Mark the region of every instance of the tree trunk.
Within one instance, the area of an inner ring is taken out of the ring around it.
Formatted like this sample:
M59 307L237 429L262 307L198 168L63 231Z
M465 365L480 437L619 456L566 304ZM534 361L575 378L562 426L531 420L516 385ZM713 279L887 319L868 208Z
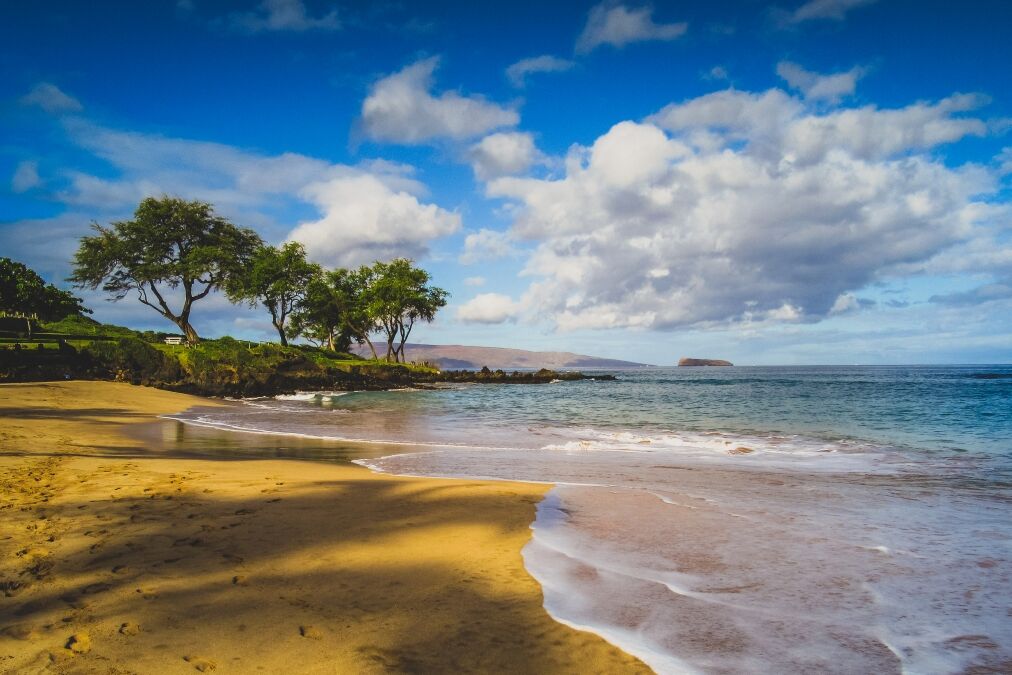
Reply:
M288 343L283 326L279 325L275 322L274 324L276 329L278 330L281 346L288 346Z
M194 328L190 325L188 321L184 319L179 319L177 324L184 334L186 338L187 343L192 346L198 344L200 338Z
M376 351L375 347L373 343L370 339L367 334L363 336L365 341L368 345L370 349L374 360L378 360L378 355Z

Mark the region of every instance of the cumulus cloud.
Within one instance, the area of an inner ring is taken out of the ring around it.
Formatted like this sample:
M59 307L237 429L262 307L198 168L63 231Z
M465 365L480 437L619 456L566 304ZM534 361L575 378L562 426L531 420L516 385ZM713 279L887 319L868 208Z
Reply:
M504 177L489 182L488 194L509 200L516 213L511 235L537 243L523 273L532 277L530 309L564 329L618 327L669 329L757 320L780 322L811 321L852 309L849 294L910 264L920 264L975 235L997 209L986 198L997 189L994 174L979 166L948 167L928 150L986 130L981 120L961 115L981 102L976 97L960 96L885 111L871 106L821 112L779 90L756 93L729 90L670 105L646 121L618 123L588 148L576 148L567 161L566 176L556 179Z
M29 231L14 224L0 232L5 240L0 247L17 246L31 260L44 259L50 250L72 250L77 238L87 233L90 220L105 222L128 215L144 197L169 194L212 202L218 211L238 223L258 230L267 240L278 241L290 237L304 242L311 257L327 264L352 264L397 256L423 257L430 240L454 232L461 226L459 215L424 201L425 187L413 177L411 166L385 161L371 161L358 166L337 164L295 153L267 155L222 144L111 129L76 119L64 122L71 142L109 165L100 175L68 169L55 182L54 198L68 207L77 220L59 219L60 226L43 239L26 236ZM306 220L293 229L289 213L316 208L320 218ZM68 244L54 242L54 238L68 237Z
M857 82L865 73L863 68L855 67L845 72L823 75L807 70L797 64L787 61L782 61L777 66L776 72L792 88L801 92L807 100L823 100L833 103L838 103L842 98L852 95L855 91Z
M653 8L645 7L631 9L623 5L612 5L606 1L592 8L588 16L587 22L576 44L576 53L586 54L603 45L610 45L617 48L636 42L660 40L671 40L682 36L687 30L687 23L658 24L653 21Z
M518 112L474 96L464 96L452 90L438 95L431 93L434 72L439 63L438 57L430 57L408 66L398 72L381 79L373 85L361 108L361 126L367 136L376 140L412 144L417 144L439 138L460 140L475 137L499 128L516 126L519 122Z
M301 224L292 231L290 239L304 244L312 259L333 266L352 266L399 256L417 258L426 255L428 241L451 234L460 228L460 216L432 204L423 204L414 195L394 190L373 175L356 175L336 178L307 186L299 193L314 203L324 215L319 219Z
M486 281L485 277L479 276L472 276L464 279L463 282L466 286L479 287L485 285Z
M801 5L792 12L785 13L782 18L784 24L798 24L812 20L831 20L840 21L844 20L848 12L856 8L874 3L878 0L810 0Z
M320 17L310 16L302 0L263 0L254 12L232 14L230 18L232 26L243 31L253 33L269 31L282 31L303 32L313 30L332 31L341 29L341 23L335 9Z
M570 69L575 65L573 61L556 57L551 55L542 55L536 57L526 58L510 65L506 70L506 76L514 87L523 88L526 84L526 79L529 74L540 73L562 72Z
M82 111L83 107L77 99L65 93L56 86L47 82L40 82L33 86L27 94L21 97L20 101L23 105L36 106L51 114Z
M541 158L531 134L524 132L499 132L485 137L470 148L468 155L475 174L479 179L485 181L500 176L517 174L525 171Z
M465 239L463 252L458 259L461 264L470 265L479 262L498 259L515 255L517 251L509 234L505 232L487 229L482 229L475 233L468 234Z
M759 141L750 144L750 154L765 154L780 161L808 163L822 161L835 150L864 160L883 159L907 151L923 150L958 140L968 135L981 136L987 134L987 124L981 119L956 115L979 107L987 101L979 95L957 94L933 103L917 103L898 109L879 109L872 105L856 108L837 109L821 115L810 113L803 102L778 89L757 93L728 89L678 104L671 104L649 118L651 122L669 131L681 134L696 134L696 139L713 139L722 144L753 139Z
M496 293L484 293L476 296L462 305L457 310L457 318L464 323L499 324L509 321L514 321L522 308L521 303L515 302L508 296Z
M11 180L11 188L14 193L22 193L32 189L41 185L41 179L38 173L38 161L25 160L19 163L16 168Z

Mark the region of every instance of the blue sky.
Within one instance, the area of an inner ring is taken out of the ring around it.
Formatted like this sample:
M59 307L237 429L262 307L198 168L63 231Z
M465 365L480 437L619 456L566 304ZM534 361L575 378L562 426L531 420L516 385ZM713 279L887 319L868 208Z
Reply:
M22 260L61 285L74 249L90 223L127 218L142 197L166 193L212 201L221 213L277 242L296 239L323 265L355 265L399 254L415 257L453 297L438 321L417 331L417 341L567 350L665 365L686 356L729 358L740 363L977 363L1012 361L1012 51L1008 3L847 0L679 3L341 3L307 0L178 1L5 3L0 10L0 254ZM211 297L194 310L194 324L203 335L272 336L267 316ZM141 327L167 327L153 311L127 299L113 305L88 292L96 318Z

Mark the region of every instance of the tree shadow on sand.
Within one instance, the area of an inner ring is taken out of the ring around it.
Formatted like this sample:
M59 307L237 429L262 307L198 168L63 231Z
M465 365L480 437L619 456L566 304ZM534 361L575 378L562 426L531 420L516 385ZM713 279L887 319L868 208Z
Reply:
M331 672L571 672L574 650L596 650L611 672L636 667L634 661L602 642L554 623L542 610L540 592L523 569L518 553L530 518L503 517L523 499L532 505L536 498L501 487L476 491L467 480L435 484L369 476L368 480L327 480L289 489L272 475L249 481L246 499L220 497L200 483L199 471L171 475L139 494L45 506L61 544L43 574L27 589L3 601L0 626L19 625L46 634L68 635L80 626L88 627L95 649L75 662L95 665L128 645L131 655L125 666L143 670L165 664L188 667L181 657L196 654L240 672L260 667L298 672L329 662ZM141 631L129 636L116 632L121 623L139 622ZM117 456L102 471L128 473ZM455 561L444 553L466 540Z

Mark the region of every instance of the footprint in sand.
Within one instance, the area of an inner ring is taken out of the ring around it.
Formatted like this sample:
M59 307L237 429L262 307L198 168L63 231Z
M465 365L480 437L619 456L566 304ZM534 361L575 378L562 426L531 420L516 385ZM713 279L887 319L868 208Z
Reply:
M137 635L140 631L140 627L136 623L130 622L124 622L119 626L118 632L126 636L130 636Z
M183 660L191 664L197 671L204 672L211 671L216 669L216 664L214 661L198 656L184 656Z
M76 654L83 654L89 652L91 649L91 642L90 637L87 632L79 632L81 633L76 633L69 637L65 645L65 648Z
M300 635L306 638L318 640L322 639L323 635L319 629L311 625L304 625L299 627L299 631Z

